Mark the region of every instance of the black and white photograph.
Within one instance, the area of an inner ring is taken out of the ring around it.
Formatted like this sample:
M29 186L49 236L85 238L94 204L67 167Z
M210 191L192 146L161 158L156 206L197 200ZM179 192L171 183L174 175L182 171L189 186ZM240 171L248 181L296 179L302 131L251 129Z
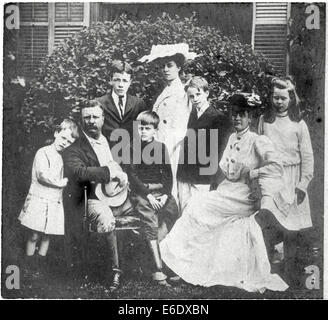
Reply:
M118 316L207 315L211 313L205 300L322 300L327 298L324 288L324 254L325 132L326 2L199 2L176 1L46 2L3 2L2 101L1 300L31 299L116 300L112 312ZM158 300L162 308L137 306L137 300ZM186 300L178 305L173 300Z

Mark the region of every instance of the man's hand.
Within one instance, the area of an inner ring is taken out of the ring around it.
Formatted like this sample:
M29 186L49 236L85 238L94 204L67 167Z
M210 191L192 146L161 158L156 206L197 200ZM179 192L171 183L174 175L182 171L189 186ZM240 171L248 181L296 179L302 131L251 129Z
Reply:
M156 199L152 194L148 194L147 197L148 200L154 210L159 210L163 207L162 206L161 202Z
M112 161L106 166L109 168L111 176L117 172L122 171L122 169L118 163L114 161Z
M298 188L296 188L295 191L297 199L297 205L299 205L304 201L306 194L304 191Z
M108 166L110 172L110 176L111 180L118 180L120 184L120 188L128 183L128 179L127 175L122 169L116 162L113 161L109 163Z
M119 182L120 187L122 187L128 184L128 177L126 173L122 171L123 172L119 172L116 177L115 179L118 179L120 183Z

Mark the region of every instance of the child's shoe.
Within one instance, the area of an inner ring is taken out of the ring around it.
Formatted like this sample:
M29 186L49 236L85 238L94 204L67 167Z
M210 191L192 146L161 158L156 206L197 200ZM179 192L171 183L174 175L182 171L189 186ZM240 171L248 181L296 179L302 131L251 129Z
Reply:
M160 286L168 287L172 287L171 286L167 281L167 277L163 272L159 271L152 273L152 278L154 282L155 283Z

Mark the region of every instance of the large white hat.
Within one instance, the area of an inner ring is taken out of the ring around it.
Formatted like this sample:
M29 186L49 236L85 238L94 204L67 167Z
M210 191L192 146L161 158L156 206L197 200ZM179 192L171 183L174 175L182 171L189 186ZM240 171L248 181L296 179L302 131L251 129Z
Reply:
M97 184L95 191L95 193L99 200L105 202L108 206L113 207L117 207L123 204L127 198L128 192L128 185L127 183L122 186L120 186L118 181L113 180L106 184L102 183Z
M150 62L159 58L169 57L174 55L177 54L182 54L185 58L186 60L193 59L198 56L197 55L197 54L193 52L189 52L189 45L185 43L181 43L177 44L157 45L152 45L151 51L149 55L146 55L139 59L140 62Z

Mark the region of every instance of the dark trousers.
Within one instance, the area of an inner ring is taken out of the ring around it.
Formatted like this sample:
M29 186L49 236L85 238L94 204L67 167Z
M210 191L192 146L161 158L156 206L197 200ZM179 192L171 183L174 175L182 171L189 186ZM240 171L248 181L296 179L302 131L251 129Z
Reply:
M261 209L255 217L256 221L260 226L262 230L263 236L267 251L269 260L271 261L273 257L274 249L275 244L276 244L283 240L284 244L284 275L288 284L292 285L296 283L300 269L298 264L297 257L297 247L299 240L299 231L292 231L288 230L281 225L276 218L273 213L265 209Z
M133 204L136 211L137 211L144 226L144 234L147 240L158 240L158 229L160 225L165 222L169 231L170 231L179 215L177 204L173 196L169 195L166 203L164 207L158 211L154 210L147 199L139 195L135 194L131 194L131 200ZM157 192L157 193L152 194L156 197L162 195Z

